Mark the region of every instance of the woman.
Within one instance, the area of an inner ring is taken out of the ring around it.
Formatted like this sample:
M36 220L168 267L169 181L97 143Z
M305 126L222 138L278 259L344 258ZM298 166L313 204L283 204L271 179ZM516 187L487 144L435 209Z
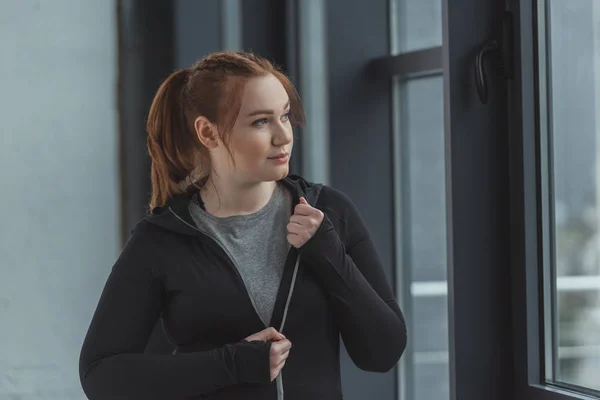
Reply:
M147 118L148 147L152 162L152 192L149 215L139 222L109 275L80 354L80 376L84 390L90 399L284 399L341 399L339 355L339 334L356 366L365 370L384 372L393 368L407 345L404 319L384 274L379 257L362 220L352 202L342 192L287 174L293 142L292 123L303 123L303 113L297 93L287 77L266 60L252 54L227 52L208 55L190 68L174 72L159 88ZM174 350L172 355L145 354L144 349L159 318Z

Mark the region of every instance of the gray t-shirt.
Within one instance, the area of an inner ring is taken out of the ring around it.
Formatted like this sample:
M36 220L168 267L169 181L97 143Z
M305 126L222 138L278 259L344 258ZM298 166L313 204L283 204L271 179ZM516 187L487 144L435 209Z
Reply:
M189 204L189 211L199 230L213 237L226 251L241 275L257 313L266 326L269 326L286 259L290 246L287 240L287 226L291 214L292 200L291 193L280 184L278 184L269 202L261 209L255 213L247 215L241 215L219 218L207 212L196 195Z

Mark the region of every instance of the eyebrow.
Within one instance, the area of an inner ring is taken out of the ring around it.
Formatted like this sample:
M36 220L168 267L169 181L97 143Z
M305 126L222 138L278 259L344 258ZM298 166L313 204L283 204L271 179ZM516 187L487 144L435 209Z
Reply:
M275 113L274 110L255 110L247 115L247 117L266 114L272 115ZM288 101L284 107L284 109L287 109L290 105L290 101Z

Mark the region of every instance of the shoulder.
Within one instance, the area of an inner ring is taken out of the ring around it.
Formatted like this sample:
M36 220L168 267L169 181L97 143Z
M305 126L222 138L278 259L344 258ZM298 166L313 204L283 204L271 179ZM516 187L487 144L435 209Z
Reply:
M340 190L324 184L310 181L299 175L290 175L285 179L293 184L300 193L304 193L308 197L309 203L318 208L326 208L334 210L342 211L349 208L355 208L353 203L349 196Z
M155 276L160 275L161 266L164 262L165 252L165 246L169 246L168 232L144 220L140 220L131 231L113 268L114 269L123 273L139 273L144 271Z
M168 235L168 231L154 224L149 222L145 219L140 219L131 230L127 243L127 245L131 244L137 247L150 247L164 241Z
M335 212L343 214L356 211L356 208L353 202L349 196L340 190L326 185L322 185L317 203L317 206Z
M350 245L363 239L369 234L361 215L350 196L338 189L323 185L317 204L317 208L324 212L324 213L346 245Z

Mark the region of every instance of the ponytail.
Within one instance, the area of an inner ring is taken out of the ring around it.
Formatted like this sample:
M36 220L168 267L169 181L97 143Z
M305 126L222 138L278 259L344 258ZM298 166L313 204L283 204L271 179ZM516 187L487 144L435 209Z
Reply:
M151 105L148 116L146 129L148 134L147 143L149 154L151 158L151 176L152 192L149 207L163 206L175 195L181 192L181 181L185 180L196 167L196 155L199 142L189 128L186 119L185 103L183 99L186 82L190 71L189 69L181 69L171 74L160 86Z

